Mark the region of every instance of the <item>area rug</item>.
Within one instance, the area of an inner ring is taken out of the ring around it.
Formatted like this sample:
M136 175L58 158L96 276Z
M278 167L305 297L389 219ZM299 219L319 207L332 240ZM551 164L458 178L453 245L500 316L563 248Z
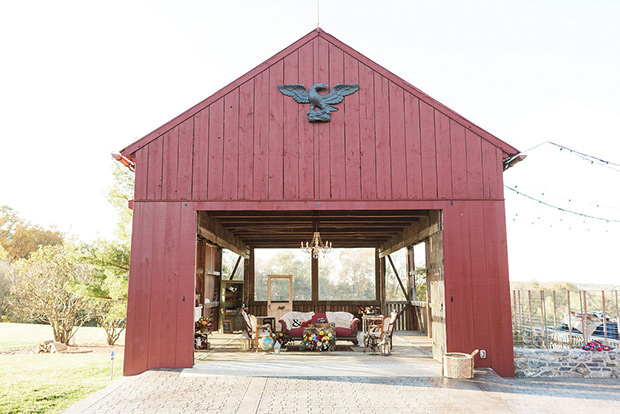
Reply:
M293 352L297 352L301 353L306 352L314 353L321 352L334 352L332 351L317 351L305 350L301 350L300 351L299 346L292 345L294 346L286 347L282 349L281 348L281 352L286 352L288 353ZM336 352L354 352L353 348L350 346L340 345L336 345L335 353Z

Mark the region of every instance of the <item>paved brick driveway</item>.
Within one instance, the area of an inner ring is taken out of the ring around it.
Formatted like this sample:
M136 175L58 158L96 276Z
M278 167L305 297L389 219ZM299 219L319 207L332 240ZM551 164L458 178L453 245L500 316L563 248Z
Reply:
M489 370L477 370L474 380L456 380L441 378L441 366L431 359L425 337L400 335L395 339L394 354L389 357L358 352L277 355L260 353L214 353L200 356L194 368L185 370L154 370L132 377L124 377L69 409L66 413L158 413L167 414L200 412L211 413L368 413L567 413L620 413L620 379L502 379Z

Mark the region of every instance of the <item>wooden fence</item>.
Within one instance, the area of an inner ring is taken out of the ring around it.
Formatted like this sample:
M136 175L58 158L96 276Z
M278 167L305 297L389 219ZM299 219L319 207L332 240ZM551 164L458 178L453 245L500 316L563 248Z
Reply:
M619 291L601 291L533 290L513 290L511 295L512 309L513 341L515 346L541 348L576 348L594 339L598 340L605 344L613 346L618 346L618 322L620 318Z

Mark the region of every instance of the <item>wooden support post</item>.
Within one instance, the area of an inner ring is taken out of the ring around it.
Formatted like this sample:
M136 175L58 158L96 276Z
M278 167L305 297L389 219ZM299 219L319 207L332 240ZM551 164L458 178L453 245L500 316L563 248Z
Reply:
M387 312L386 303L386 262L384 257L380 259L380 275L381 297L381 301L380 303L381 313L384 314Z
M607 326L606 309L605 296L605 292L603 289L602 294L602 300L603 316L603 320L604 334L605 342L608 346L609 344L607 334Z
M415 286L415 271L414 250L412 244L407 247L407 258L406 262L407 280L407 289L410 294L410 298L415 301L417 301L417 296ZM417 319L417 313L415 308L412 305L409 310L409 314L407 320L408 324L405 329L412 330L421 330L420 322Z
M245 305L249 306L249 304L255 301L255 250L252 246L249 250L248 269L248 274L246 277L248 289L248 303Z
M376 291L375 295L375 299L380 302L381 300L381 279L380 272L381 274L380 263L379 250L375 248L375 291Z

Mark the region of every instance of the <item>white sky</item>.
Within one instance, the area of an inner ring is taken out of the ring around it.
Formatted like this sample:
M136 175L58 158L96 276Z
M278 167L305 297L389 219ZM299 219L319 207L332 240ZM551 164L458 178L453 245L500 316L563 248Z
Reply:
M103 193L110 182L110 152L117 151L218 90L316 27L315 1L112 1L108 2L26 1L0 3L0 203L13 207L27 220L45 226L54 225L85 240L112 235L114 218ZM620 164L620 77L620 1L389 1L322 1L320 27L510 144L522 150L549 140ZM511 280L555 280L620 283L620 272L617 262L620 225L578 219L506 192ZM556 196L544 200L588 214L620 219L620 172L592 165L548 145L532 151L527 160L505 173L505 181L535 195Z

